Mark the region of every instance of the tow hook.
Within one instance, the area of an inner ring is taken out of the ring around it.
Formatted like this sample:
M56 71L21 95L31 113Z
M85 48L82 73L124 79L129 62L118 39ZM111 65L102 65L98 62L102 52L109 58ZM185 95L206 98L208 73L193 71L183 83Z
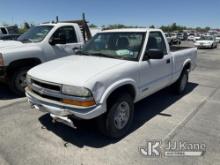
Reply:
M52 123L54 123L59 122L64 124L74 129L78 129L77 128L74 124L72 120L67 117L63 117L54 115L55 114L50 114L50 115L52 119Z

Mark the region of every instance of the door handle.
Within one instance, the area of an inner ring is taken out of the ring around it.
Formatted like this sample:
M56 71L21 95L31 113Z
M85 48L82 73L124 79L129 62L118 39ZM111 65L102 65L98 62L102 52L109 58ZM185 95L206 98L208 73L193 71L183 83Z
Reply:
M170 58L169 60L168 58L166 61L167 64L170 64L171 62Z

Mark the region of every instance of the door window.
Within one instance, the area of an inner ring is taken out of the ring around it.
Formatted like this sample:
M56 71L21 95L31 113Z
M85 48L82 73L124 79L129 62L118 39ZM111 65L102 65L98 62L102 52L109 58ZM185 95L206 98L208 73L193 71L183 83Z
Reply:
M75 29L71 26L64 26L66 27L62 27L57 30L53 35L54 38L59 38L60 36L64 36L66 40L67 45L69 43L77 43L77 39Z
M1 28L2 34L7 34L7 30L5 28Z
M146 51L147 51L151 49L159 49L163 51L164 55L168 54L167 53L166 45L164 39L163 34L162 36L161 32L150 32L148 42Z

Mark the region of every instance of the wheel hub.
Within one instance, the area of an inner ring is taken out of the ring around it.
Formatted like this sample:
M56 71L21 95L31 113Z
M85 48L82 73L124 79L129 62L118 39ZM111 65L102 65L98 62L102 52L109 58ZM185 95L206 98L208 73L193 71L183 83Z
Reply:
M129 111L130 113L129 109L130 111L129 104L127 102L123 102L119 104L117 108L117 110L114 117L114 124L117 129L122 129L127 125L129 118L130 114Z

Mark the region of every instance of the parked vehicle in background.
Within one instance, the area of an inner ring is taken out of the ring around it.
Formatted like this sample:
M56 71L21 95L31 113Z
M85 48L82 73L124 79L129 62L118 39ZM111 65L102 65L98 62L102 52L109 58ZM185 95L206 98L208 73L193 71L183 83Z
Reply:
M165 33L166 38L168 43L170 44L168 45L172 45L172 38L170 34L171 33Z
M5 27L0 27L0 36L3 35L9 34L7 28Z
M189 41L195 41L195 36L193 35L189 35L187 39Z
M18 27L16 26L0 26L0 36L2 36L12 34L18 34Z
M4 35L0 36L0 40L17 40L20 35L18 34L6 34L8 35Z
M220 34L217 34L216 36L216 40L219 44L220 42Z
M178 33L177 36L178 39L183 40L184 40L184 34L182 33Z
M69 21L54 23L48 23L33 27L25 33L19 37L17 41L8 41L0 42L0 79L8 83L11 90L18 95L24 95L24 89L26 86L26 72L31 68L41 63L62 57L74 54L78 50L82 47L86 40L91 38L91 34L89 30L88 26L85 20L80 21Z
M101 32L94 36L83 48L78 55L71 56L55 60L49 62L38 66L30 70L27 75L28 86L26 89L26 95L31 106L41 111L50 113L53 121L61 122L75 128L73 119L80 119L87 120L96 118L100 131L111 138L120 138L126 135L129 131L132 124L134 113L134 104L152 94L168 86L173 85L173 89L178 93L184 93L187 86L189 72L196 67L197 48L170 47L163 32L158 29L115 29Z
M197 33L194 37L194 42L198 40L200 40L200 39L202 35L198 34Z
M215 36L203 36L193 44L195 45L195 46L199 48L217 48L218 43L217 42Z
M183 40L187 40L188 36L189 35L185 32L183 32Z
M181 44L181 40L177 37L177 33L170 33L172 41L172 45L180 45Z

